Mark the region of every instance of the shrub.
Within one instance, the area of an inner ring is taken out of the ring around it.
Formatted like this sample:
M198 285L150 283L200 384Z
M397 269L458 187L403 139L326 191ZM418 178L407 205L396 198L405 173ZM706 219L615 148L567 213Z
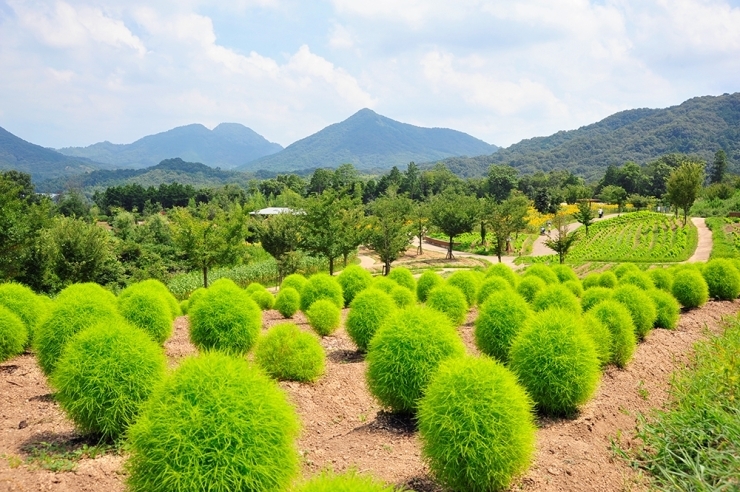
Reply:
M502 263L497 263L492 265L486 270L485 275L486 278L495 277L500 277L505 279L509 283L512 288L516 288L518 281L518 277L510 267Z
M410 270L404 267L395 267L389 272L388 277L400 285L414 292L416 291L416 281L413 275Z
M429 307L446 315L453 325L458 326L464 322L468 311L468 306L465 296L461 290L453 286L447 285L440 285L431 291L428 295L426 305Z
M327 299L320 299L313 303L305 314L311 327L321 336L326 336L332 334L339 326L341 319L341 310L331 301Z
M335 304L337 308L341 309L344 305L344 298L341 286L334 277L324 273L318 273L310 277L300 293L301 301L301 311L306 312L314 302L323 299L328 300Z
M477 303L480 307L492 293L503 291L513 291L512 286L503 277L497 276L491 276L484 280L484 281L480 286L477 299Z
M527 325L513 342L510 352L510 367L536 403L540 410L548 414L563 415L571 414L580 405L586 402L594 392L600 377L600 365L592 339L585 331L578 316L573 313L557 309L551 309L529 318Z
M303 288L308 281L303 275L299 274L290 274L284 278L280 286L281 290L289 287L294 289L300 294Z
M540 264L534 264L526 269L524 273L524 277L535 276L541 278L546 284L550 284L559 283L559 280L556 274L552 269L547 266Z
M416 300L414 292L401 285L397 285L390 293L390 295L398 307L401 308L409 307L415 304Z
M106 321L112 321L119 317L116 306L116 298L112 294L96 284L74 284L63 290L57 298L48 316L38 325L34 339L34 346L39 364L42 370L47 376L51 375L66 343L78 332L87 327Z
M533 307L535 311L542 311L554 308L559 308L573 313L580 314L581 308L579 299L566 287L560 284L554 284L546 287L537 293L532 303Z
M597 273L589 273L582 281L582 285L585 290L595 287L599 286L599 283L601 275Z
M238 287L233 281L226 279L218 279L207 291L190 312L190 338L194 345L202 350L212 349L225 351L234 354L245 354L253 347L261 330L262 322L262 314L260 309L245 290Z
M155 292L163 298L168 306L171 319L175 318L181 314L179 302L169 290L165 284L155 279L149 279L137 283L122 291L119 297L125 297L130 293L137 291L138 288L149 292Z
M153 389L164 378L166 369L166 358L161 348L143 331L134 328L123 320L116 322L107 322L94 325L77 333L66 346L51 379L52 385L57 389L56 398L68 417L85 433L97 434L108 440L114 440L123 435L127 428L135 422L142 405L149 397Z
M452 490L481 491L500 490L508 487L513 476L526 470L534 454L536 430L532 413L532 402L513 374L498 362L485 358L464 357L445 361L431 382L419 406L419 427L423 454L436 478Z
M0 305L0 362L3 362L22 353L27 343L28 335L28 331L25 325L21 319L9 309L4 306Z
M577 276L571 267L564 265L558 264L550 267L557 277L560 282L563 283L570 281L579 281Z
M273 308L275 302L275 298L272 293L264 289L252 293L250 296L260 308L263 311L268 310Z
M130 324L146 332L152 340L161 345L169 338L172 332L172 321L171 310L165 298L157 291L145 287L134 289L118 299L118 311Z
M614 288L617 286L618 280L617 276L611 271L606 271L601 274L599 278L599 286L607 288Z
M379 277L374 277L372 282L371 287L389 294L393 289L399 285L394 281L386 276L377 276Z
M336 474L330 471L325 471L301 484L293 490L295 492L401 492L401 490L389 485L383 483L368 475L362 475L352 470L341 474Z
M538 276L531 275L522 278L517 287L517 292L526 300L531 303L538 292L546 287L546 283Z
M659 289L670 293L672 284L672 277L670 273L664 268L656 268L648 271L649 276L653 282L654 286Z
M614 290L603 287L594 287L585 291L581 300L581 306L584 312L588 311L601 302L605 300L611 299Z
M26 347L32 342L34 330L41 317L45 307L39 296L37 296L28 286L13 282L0 285L0 306L3 306L17 316L23 323L27 332L27 336Z
M294 323L283 323L272 327L265 336L261 337L255 349L255 360L258 364L267 374L276 379L306 382L314 381L323 374L325 367L325 352L316 337L309 333L303 332Z
M444 315L433 310L421 307L413 307L395 312L385 321L370 342L367 355L367 380L370 391L382 405L398 412L411 412L416 410L417 404L430 380L443 360L452 357L462 357L466 352L461 340Z
M695 308L700 306L707 302L709 295L708 286L702 275L698 271L691 269L684 269L677 272L673 279L672 294L684 308Z
M344 306L349 306L356 295L363 290L369 287L373 279L371 274L363 268L357 265L349 265L337 276L337 280L341 286L343 292L344 302Z
M613 299L623 304L629 311L633 321L635 330L636 337L641 341L653 327L657 316L656 308L650 296L644 291L639 288L632 285L623 285L614 290L613 295Z
M588 312L582 319L583 325L586 332L591 338L594 344L597 356L602 366L609 364L612 359L612 344L613 346L611 331L597 317Z
M188 299L188 310L192 310L196 302L198 302L204 296L208 289L201 287L191 293Z
M473 306L476 302L478 286L478 281L472 271L461 270L453 273L446 281L447 285L457 288L463 293L468 306Z
M223 353L211 352L184 361L155 391L144 407L141 416L129 431L128 487L135 492L154 492L176 490L284 490L300 468L295 443L299 427L295 412L278 386L253 365Z
M286 318L290 318L297 312L300 307L300 295L293 287L283 287L279 291L274 304L274 308L280 312L280 314Z
M715 259L708 262L703 269L702 274L708 286L708 292L710 297L722 300L732 300L738 297L740 293L740 274L731 261L724 259Z
M649 275L641 271L631 271L625 273L619 280L619 285L633 285L645 291L655 288L651 278Z
M653 289L647 293L651 298L656 308L657 315L654 326L659 328L674 329L678 321L680 310L680 306L678 302L670 293L657 289Z
M249 284L248 284L245 290L250 296L255 293L259 292L266 291L266 287L263 285L257 282L253 282Z
M606 300L596 305L589 313L598 319L611 333L612 346L611 347L611 362L620 367L624 367L632 358L636 345L636 341L634 325L629 311L619 302L612 300Z
M180 302L180 310L184 316L188 314L189 301L188 300L184 300Z
M613 268L613 272L619 280L626 274L632 272L642 272L635 264L631 263L623 263Z
M416 289L417 297L420 302L426 302L428 294L431 290L443 283L443 280L441 276L432 270L425 270L418 280Z
M346 322L346 331L360 351L366 351L373 336L386 318L395 312L397 307L394 300L386 293L375 288L371 288L358 294L353 301L350 307Z
M531 312L526 300L511 289L492 293L480 307L478 316L475 322L475 339L476 345L482 352L503 362L507 362L511 344L523 327Z

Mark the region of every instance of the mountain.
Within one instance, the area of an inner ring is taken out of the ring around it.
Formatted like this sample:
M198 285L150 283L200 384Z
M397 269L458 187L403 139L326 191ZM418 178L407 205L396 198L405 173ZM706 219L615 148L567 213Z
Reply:
M179 158L165 160L154 166L142 169L97 170L80 175L61 177L40 182L35 186L38 192L55 193L70 189L86 189L103 188L128 184L138 184L145 187L176 183L191 185L197 188L221 186L225 184L234 184L247 185L250 179L254 179L254 175L240 172L215 169L200 163L186 162Z
M350 163L360 170L375 168L389 169L393 166L405 166L412 161L421 162L441 159L452 156L489 154L498 148L466 134L455 130L439 128L424 128L398 122L380 115L368 109L363 109L344 121L331 125L316 133L290 145L280 152L254 161L238 168L244 170L292 171L311 168L336 167L345 163Z
M740 93L692 98L679 105L663 109L636 109L619 112L596 123L570 131L561 131L550 136L527 139L490 155L467 159L452 158L441 161L452 169L456 168L459 174L482 175L490 164L507 164L516 168L523 174L560 169L566 169L589 180L599 179L609 164L622 164L630 160L642 164L669 153L682 153L697 156L708 162L712 162L714 154L719 148L726 151L731 170L740 170Z
M237 123L222 123L211 130L200 124L194 124L175 128L168 131L144 137L130 144L113 144L107 141L84 147L70 147L59 149L60 153L70 156L83 157L119 168L141 169L155 165L163 160L178 157L186 161L202 162L212 167L230 169L267 155L276 153L283 149L279 144L270 142L249 128Z
M52 150L28 142L0 127L0 170L17 170L30 174L35 182L92 171L97 169L108 167L84 158L69 157Z

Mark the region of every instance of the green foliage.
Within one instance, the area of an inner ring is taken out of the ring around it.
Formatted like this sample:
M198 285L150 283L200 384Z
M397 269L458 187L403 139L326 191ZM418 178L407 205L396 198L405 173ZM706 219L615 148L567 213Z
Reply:
M319 273L310 277L300 292L301 302L301 311L306 312L314 302L323 299L331 301L340 309L344 306L344 298L342 288L336 278L324 273Z
M207 291L205 288L200 287L191 293L188 299L188 310L192 310L196 303L203 298Z
M595 287L599 286L599 281L602 274L596 273L589 273L582 281L582 285L585 290Z
M252 293L250 296L263 311L268 310L273 308L275 302L275 298L272 293L263 288L263 289Z
M436 195L430 203L430 223L450 238L450 244L455 236L463 233L472 231L478 219L478 215L479 205L476 197L458 193L451 189L447 189L443 193ZM447 259L453 258L451 243L448 249Z
M530 309L525 299L512 290L502 290L491 294L485 302L480 306L478 316L475 322L475 339L476 345L482 352L495 358L504 363L508 362L509 352L512 343L524 326L531 313Z
M325 471L313 477L291 490L294 492L401 492L402 489L398 489L394 487L383 483L368 475L362 475L352 470L341 474L336 474L330 471Z
M545 288L547 284L545 282L541 277L534 275L530 275L522 278L517 287L517 292L529 302L532 303L538 292Z
M599 286L609 288L616 288L618 281L618 279L615 273L611 271L605 271L600 275L599 280Z
M418 279L416 289L417 297L420 302L426 302L428 294L434 288L443 283L443 280L441 276L432 270L425 270Z
M371 287L376 288L374 289L380 290L389 294L394 288L398 286L397 283L386 276L379 276L374 278Z
M377 254L384 265L386 272L392 272L391 263L405 252L409 245L411 237L411 224L409 220L414 204L409 198L395 195L391 196L380 196L367 206L372 214L367 219L366 227L363 232L365 244Z
M565 286L558 284L554 284L546 287L537 293L532 303L533 307L535 311L543 311L556 308L576 314L580 314L581 308L579 299Z
M464 295L468 306L473 306L477 300L478 280L475 274L468 270L460 270L454 272L447 280L446 284L458 288Z
M740 274L731 261L724 259L714 259L705 264L702 274L707 284L710 297L722 300L732 300L736 298L740 295Z
M441 362L452 357L462 357L465 353L465 348L458 335L444 315L431 309L420 307L412 307L395 313L387 318L370 342L366 359L368 364L366 375L370 391L382 405L398 412L412 412L416 410L419 400L423 395L427 385L437 370Z
M597 356L602 366L609 364L612 359L612 347L613 343L611 331L593 313L587 313L582 318L584 329L593 341Z
M415 304L416 300L415 293L403 286L399 285L390 292L390 296L391 296L396 304L400 308L404 308L409 307Z
M579 280L570 280L563 283L563 285L571 291L575 296L579 298L583 296L584 290L582 284Z
M541 411L554 415L565 415L573 413L578 406L588 401L596 389L600 378L600 365L592 339L585 331L577 314L553 308L530 318L527 326L513 342L510 352L510 367L527 390Z
M300 295L293 287L281 287L275 300L274 307L284 318L290 318L300 309Z
M147 286L139 284L134 284L123 291L118 300L118 311L130 324L146 332L155 342L161 345L168 339L172 332L171 310L165 298L157 291Z
M620 367L624 367L631 359L636 347L636 340L634 324L629 311L619 302L612 300L606 300L597 304L589 313L598 319L611 332L612 338L611 354L612 354L611 362Z
M584 312L588 311L601 302L612 298L613 290L603 287L594 287L585 291L581 300L581 306Z
M655 305L651 297L644 291L639 288L632 285L621 285L613 291L613 299L623 304L629 311L633 321L635 330L635 334L638 340L642 340L653 327L657 317L657 313Z
M27 343L28 335L28 331L23 321L5 306L0 305L0 362L3 362L13 357L22 353Z
M492 293L508 290L509 291L513 291L511 284L502 277L498 276L491 276L486 278L480 286L478 292L477 303L480 307Z
M320 299L311 304L310 308L305 313L310 325L319 335L324 336L330 335L339 327L341 319L341 309L334 304L331 300L325 299Z
M67 344L52 376L51 383L57 390L56 397L65 413L83 432L100 435L105 439L114 440L120 437L135 421L143 404L149 397L153 389L164 377L166 369L166 358L160 347L144 332L136 329L123 321L96 324L79 332Z
M45 308L39 297L31 289L24 285L13 282L0 285L0 305L6 308L18 317L24 324L27 331L27 337L26 346L31 345L33 338L33 334Z
M234 354L245 354L253 347L261 330L262 322L262 314L260 309L248 294L231 281L226 279L220 279L212 284L205 294L190 311L190 338L194 345L201 350L215 349Z
M505 279L510 284L512 288L516 287L518 282L518 278L511 268L505 264L501 263L497 263L492 265L486 270L485 275L487 278L493 276L501 277Z
M670 293L672 285L672 277L668 271L664 268L655 268L648 271L647 273L652 281L655 288L665 291Z
M396 311L397 306L393 298L384 292L373 288L364 291L357 295L353 301L350 307L346 322L346 329L349 335L359 350L366 351L371 340L386 318L391 315Z
M634 272L628 272L621 276L619 283L621 285L633 285L645 291L649 290L654 288L655 286L650 276L644 272L640 271Z
M550 267L557 276L558 280L562 283L569 281L577 281L579 280L572 268L566 265L554 265Z
M281 290L285 288L290 287L296 290L300 294L304 286L306 285L308 281L304 275L298 274L291 274L284 278L280 286Z
M656 308L657 315L654 327L670 329L674 329L678 321L680 312L680 306L678 302L670 293L656 289L648 291L649 294Z
M255 361L267 374L276 379L306 382L314 381L323 374L325 367L325 352L316 337L309 333L303 332L294 323L283 323L272 327L265 336L261 337L255 349Z
M691 309L702 306L708 300L709 292L708 286L701 273L693 269L684 269L675 273L673 280L672 291L673 295L683 307Z
M432 309L445 314L450 321L455 326L459 326L464 322L468 311L468 305L466 301L465 296L460 289L450 285L440 285L428 293L426 305Z
M257 282L252 282L245 288L245 292L251 296L253 294L257 292L261 292L266 290L265 286Z
M52 309L42 323L38 325L34 339L34 346L39 364L42 370L47 376L51 375L66 343L78 332L85 328L105 321L110 322L119 316L116 307L116 297L96 284L87 283L71 285L61 292L55 301Z
M136 284L143 288L148 289L154 292L156 292L163 297L167 304L171 313L172 319L174 319L181 314L178 301L165 284L155 279L148 279ZM125 289L119 296L125 296L128 289Z
M536 429L532 413L532 402L513 374L498 362L485 358L463 357L445 361L430 384L419 406L419 427L423 453L435 477L443 484L453 490L478 491L483 492L506 489L514 476L526 470L534 454Z
M667 196L671 204L677 208L683 210L683 214L684 224L686 224L688 212L696 200L699 196L705 178L704 167L704 163L700 161L687 159L671 172L666 183Z
M389 278L393 280L400 285L414 292L416 291L416 281L412 274L410 270L404 267L396 267L392 269L388 275Z
M128 486L134 492L154 492L176 490L210 490L216 492L239 490L284 490L298 471L299 465L295 441L299 428L297 416L279 387L254 366L241 359L217 352L210 352L184 361L156 390L144 407L139 419L129 432Z
M559 279L555 272L551 268L544 265L536 264L527 268L524 274L524 278L532 276L536 276L543 280L547 284L554 284L559 283Z
M349 306L356 295L363 290L369 287L373 279L371 274L363 268L358 265L349 265L337 277L337 279L342 288L344 299L344 306Z
M184 300L180 302L180 310L184 316L188 314L189 301L188 300Z

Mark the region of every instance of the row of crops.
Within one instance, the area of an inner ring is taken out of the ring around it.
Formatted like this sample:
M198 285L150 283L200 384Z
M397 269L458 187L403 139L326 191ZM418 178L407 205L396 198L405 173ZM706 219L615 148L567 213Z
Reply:
M72 285L51 301L17 284L0 285L0 361L32 347L61 407L82 432L125 443L128 488L135 491L234 490L393 490L375 479L352 472L341 475L325 473L306 481L295 481L300 466L296 444L300 420L275 380L315 381L323 375L326 355L318 339L340 328L342 307L349 306L345 329L367 360L366 387L385 409L416 415L424 455L437 481L454 490L500 490L528 468L535 448L535 411L546 415L569 416L594 395L604 366L628 364L637 345L653 328L674 328L681 308L700 307L708 298L735 299L740 293L738 265L728 260L714 260L704 265L683 265L644 272L629 264L579 280L569 267L534 265L520 276L501 263L482 271L459 271L446 278L426 270L417 281L407 269L395 268L388 277L374 277L355 265L336 276L286 277L276 297L256 282L244 289L223 278L179 304L161 283L148 281L130 286L117 297L94 284ZM201 354L184 360L175 370L168 370L163 346L181 309L190 317L190 338ZM474 336L480 356L468 353L456 328L464 323L471 307L477 305ZM277 309L287 321L262 332L262 310ZM315 333L303 332L289 319L299 310L305 313ZM253 353L254 364L244 356Z

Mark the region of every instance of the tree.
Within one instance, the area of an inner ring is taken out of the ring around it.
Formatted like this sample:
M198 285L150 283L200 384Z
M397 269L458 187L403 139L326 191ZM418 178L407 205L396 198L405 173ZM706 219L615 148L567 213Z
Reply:
M413 200L417 200L421 199L421 176L419 167L412 161L408 165L406 172L404 174L402 183L399 192L408 194L409 198Z
M307 187L307 194L321 194L326 190L331 188L334 174L332 170L320 168L315 170Z
M261 245L268 253L274 257L277 263L278 277L278 285L284 277L292 272L293 264L291 260L293 252L297 249L301 239L300 232L300 223L297 215L290 212L270 216L258 225L258 235Z
M430 218L430 222L442 232L449 237L449 245L446 259L454 259L453 252L453 241L454 237L462 233L471 232L477 222L479 207L477 198L456 193L454 190L449 189L433 198L431 202Z
M582 200L578 202L578 210L573 216L575 220L583 225L585 229L586 235L588 237L588 230L591 224L593 223L595 216L589 200Z
M369 207L372 214L369 218L366 239L366 245L377 253L384 264L384 274L388 275L391 268L391 263L397 259L407 248L413 235L411 222L407 219L412 211L412 202L408 198L396 196L386 196L377 199Z
M602 189L600 197L602 201L609 203L618 205L618 212L622 212L627 199L627 192L620 186L610 185L606 186Z
M645 196L637 194L633 194L628 197L628 202L633 205L634 208L638 211L649 207L651 203L651 199Z
M714 160L710 176L710 183L721 183L724 179L727 169L727 156L724 150L720 149L715 153Z
M496 202L500 202L506 199L512 190L516 188L518 183L518 171L510 166L504 165L490 165L487 176L487 189L488 193Z
M353 200L351 201L345 199L341 202L343 207L340 211L340 215L339 228L337 232L339 240L339 251L343 259L343 266L347 267L348 256L356 252L359 245L362 244L365 238L364 226L365 218L364 211L360 204Z
M670 203L678 209L683 210L683 222L686 226L688 212L701 191L702 185L704 181L704 164L700 162L687 160L671 173L667 182L667 191Z
M510 239L512 234L521 230L525 227L525 217L527 213L529 202L525 196L517 193L502 202L497 203L490 199L486 208L487 221L495 238L495 248L497 257L500 263L507 243Z
M418 239L417 255L423 255L423 249L422 244L428 230L430 220L429 218L430 212L428 203L424 202L418 202L414 204L411 212L412 226L414 234Z
M351 202L349 198L340 199L335 191L329 189L318 195L311 196L304 201L304 214L300 216L302 225L302 234L301 249L326 258L329 262L329 273L333 276L334 268L334 260L342 254L342 243L341 232L345 226L342 222L342 209L349 208L347 202Z
M548 239L545 240L545 245L556 252L559 257L559 263L563 264L567 254L577 239L578 231L570 232L566 216L561 213L557 213L553 219L554 230L556 233L554 239L549 232L548 235Z

